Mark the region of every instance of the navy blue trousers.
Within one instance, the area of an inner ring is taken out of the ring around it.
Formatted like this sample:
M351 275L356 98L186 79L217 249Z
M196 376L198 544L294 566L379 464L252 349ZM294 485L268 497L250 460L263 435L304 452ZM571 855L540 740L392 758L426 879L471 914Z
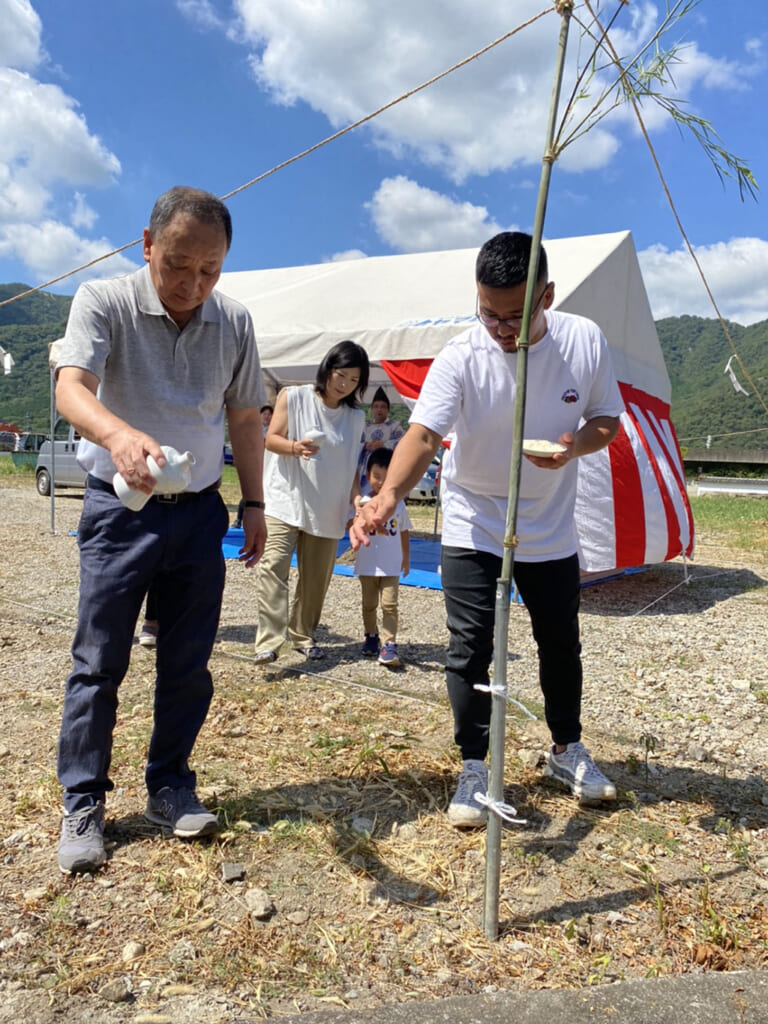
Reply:
M187 763L214 693L208 662L218 627L225 575L221 541L228 527L227 509L217 491L175 504L150 500L139 513L126 509L113 494L87 488L78 533L81 569L78 624L72 648L73 669L67 681L59 744L58 777L64 789L64 806L70 813L101 799L114 787L109 775L120 685L128 669L136 621L150 585L157 598L158 633L154 701L154 724L149 746L145 776L148 791L153 794L165 786L194 788L197 779Z
M490 553L446 546L442 551L442 580L450 638L446 664L446 681L454 717L455 739L464 759L484 759L488 754L491 695L474 690L474 684L488 684L490 666L492 662L496 583L501 573L502 558ZM580 716L582 684L578 614L580 595L580 578L577 555L565 559L541 562L514 562L513 573L516 585L529 614L538 651L540 684L545 702L545 716L554 743L563 744L578 741L581 736Z

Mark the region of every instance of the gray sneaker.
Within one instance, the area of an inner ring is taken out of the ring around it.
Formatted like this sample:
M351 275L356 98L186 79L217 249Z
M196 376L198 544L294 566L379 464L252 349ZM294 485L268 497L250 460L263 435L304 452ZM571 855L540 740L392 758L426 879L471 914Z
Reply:
M219 831L220 826L217 817L206 809L193 790L186 788L173 789L165 786L157 794L149 796L144 817L149 821L171 831L179 838L194 838L211 835Z
M472 759L463 761L463 769L459 776L456 792L449 806L447 814L449 822L455 827L463 828L484 827L487 822L487 809L475 800L475 794L487 794L488 778L488 770L486 765L483 761Z
M599 769L586 748L579 742L568 744L565 751L559 754L554 753L554 748L548 753L544 771L545 775L554 778L568 786L583 806L606 800L616 800L616 787Z
M105 809L103 802L98 802L77 812L65 813L62 820L61 836L58 851L58 862L60 870L64 873L88 872L100 868L107 860L103 839Z

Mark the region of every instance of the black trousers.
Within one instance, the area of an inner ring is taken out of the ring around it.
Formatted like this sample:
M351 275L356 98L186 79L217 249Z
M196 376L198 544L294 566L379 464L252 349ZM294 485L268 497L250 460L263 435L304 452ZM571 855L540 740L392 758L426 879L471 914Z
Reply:
M485 759L488 751L491 699L489 694L474 690L474 684L487 684L493 655L493 638L496 582L501 572L502 558L490 553L446 546L442 551L442 580L450 638L446 666L447 687L454 717L455 739L463 758ZM545 704L545 715L554 744L577 742L581 736L580 716L582 684L578 614L580 595L580 579L577 555L565 559L541 562L515 562L513 573L516 585L530 617L539 660L539 678Z

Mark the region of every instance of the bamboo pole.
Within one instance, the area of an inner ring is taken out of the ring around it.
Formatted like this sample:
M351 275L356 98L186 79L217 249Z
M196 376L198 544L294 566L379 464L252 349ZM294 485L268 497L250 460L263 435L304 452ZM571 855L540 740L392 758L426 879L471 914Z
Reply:
M486 937L494 941L498 938L502 819L492 807L503 803L507 669L506 659L511 585L513 572L519 492L527 380L527 365L530 323L552 167L556 156L553 150L559 100L564 68L568 34L574 0L556 0L556 8L561 17L560 31L553 88L534 224L520 336L517 343L518 354L510 479L501 576L496 587L494 632L494 679L491 695L489 798L490 802L486 843L486 869L483 924Z

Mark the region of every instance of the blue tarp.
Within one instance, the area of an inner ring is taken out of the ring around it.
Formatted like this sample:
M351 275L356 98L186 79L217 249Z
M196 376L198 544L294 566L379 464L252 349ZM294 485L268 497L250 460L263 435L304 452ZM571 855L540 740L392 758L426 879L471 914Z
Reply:
M411 568L407 577L401 577L401 585L440 590L442 589L439 570L440 562L440 541L411 538L410 545L410 560ZM244 541L244 530L230 528L223 540L223 551L225 558L237 558ZM337 563L334 568L334 574L344 576L354 576L354 565L346 563ZM337 559L350 549L348 535L346 535L338 541ZM295 554L290 564L296 566Z
M440 558L441 544L439 540L429 540L410 537L410 560L411 568L407 577L401 577L400 581L401 585L438 590L442 590L440 571ZM223 551L225 558L238 558L238 552L244 541L244 530L231 528L223 539ZM614 573L597 575L593 578L587 577L582 580L582 588L643 571L640 567L633 569L617 569ZM354 575L354 565L346 561L335 565L333 574L350 577ZM346 535L338 541L337 559L348 551L350 546L348 536ZM295 554L290 565L296 566ZM521 603L518 595L517 602Z

